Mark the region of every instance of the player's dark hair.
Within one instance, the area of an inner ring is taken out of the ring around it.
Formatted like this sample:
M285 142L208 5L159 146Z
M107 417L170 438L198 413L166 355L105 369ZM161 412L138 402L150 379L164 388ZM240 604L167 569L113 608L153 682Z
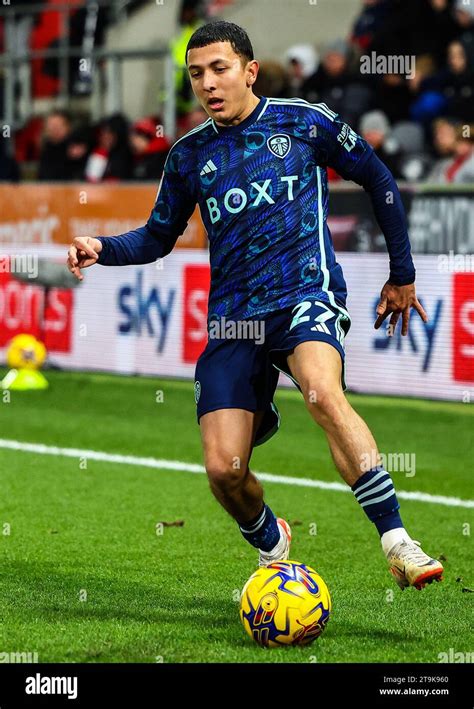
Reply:
M194 32L189 41L186 50L186 62L189 49L204 47L214 43L229 41L233 51L247 62L254 59L253 47L245 30L239 26L233 23L225 21L213 21L199 28Z

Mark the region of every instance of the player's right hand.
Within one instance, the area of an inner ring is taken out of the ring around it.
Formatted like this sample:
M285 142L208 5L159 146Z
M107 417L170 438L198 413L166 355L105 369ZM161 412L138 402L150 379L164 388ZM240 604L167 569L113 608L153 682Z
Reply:
M96 263L98 256L102 249L102 244L99 239L88 237L75 237L68 251L67 266L70 272L74 275L82 282L83 276L80 269L86 268Z

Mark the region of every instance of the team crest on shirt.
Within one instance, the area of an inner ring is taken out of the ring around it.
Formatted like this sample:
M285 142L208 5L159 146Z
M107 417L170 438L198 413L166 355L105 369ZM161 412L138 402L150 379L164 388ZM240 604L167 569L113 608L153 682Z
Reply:
M291 142L290 137L284 134L277 134L270 137L267 141L267 145L269 149L276 157L283 158L288 154L291 148Z

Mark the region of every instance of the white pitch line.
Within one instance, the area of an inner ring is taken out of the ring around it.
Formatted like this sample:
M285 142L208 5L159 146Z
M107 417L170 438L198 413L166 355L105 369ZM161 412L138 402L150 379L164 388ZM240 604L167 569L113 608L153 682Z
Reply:
M0 448L45 455L61 456L75 458L82 458L99 461L165 470L173 470L201 474L205 473L204 466L171 460L108 453L99 451L51 446L5 439L0 439ZM331 482L253 471L259 479L265 482L343 492L352 492L346 484L339 482ZM460 498L437 495L422 492L397 490L396 495L401 499L438 504L453 507L474 508L474 500L465 500Z

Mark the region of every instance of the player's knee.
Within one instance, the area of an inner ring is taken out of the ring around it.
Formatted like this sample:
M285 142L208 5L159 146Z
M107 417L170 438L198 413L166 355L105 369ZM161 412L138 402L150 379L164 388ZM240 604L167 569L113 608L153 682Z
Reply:
M242 462L238 457L230 457L217 455L210 458L206 463L206 470L211 488L216 489L223 493L230 495L240 488L243 482L247 469L247 464Z
M328 382L325 382L320 380L316 382L308 380L302 388L303 393L306 405L310 412L319 423L324 424L333 422L337 423L343 414L346 400L342 390L339 386L335 386Z

